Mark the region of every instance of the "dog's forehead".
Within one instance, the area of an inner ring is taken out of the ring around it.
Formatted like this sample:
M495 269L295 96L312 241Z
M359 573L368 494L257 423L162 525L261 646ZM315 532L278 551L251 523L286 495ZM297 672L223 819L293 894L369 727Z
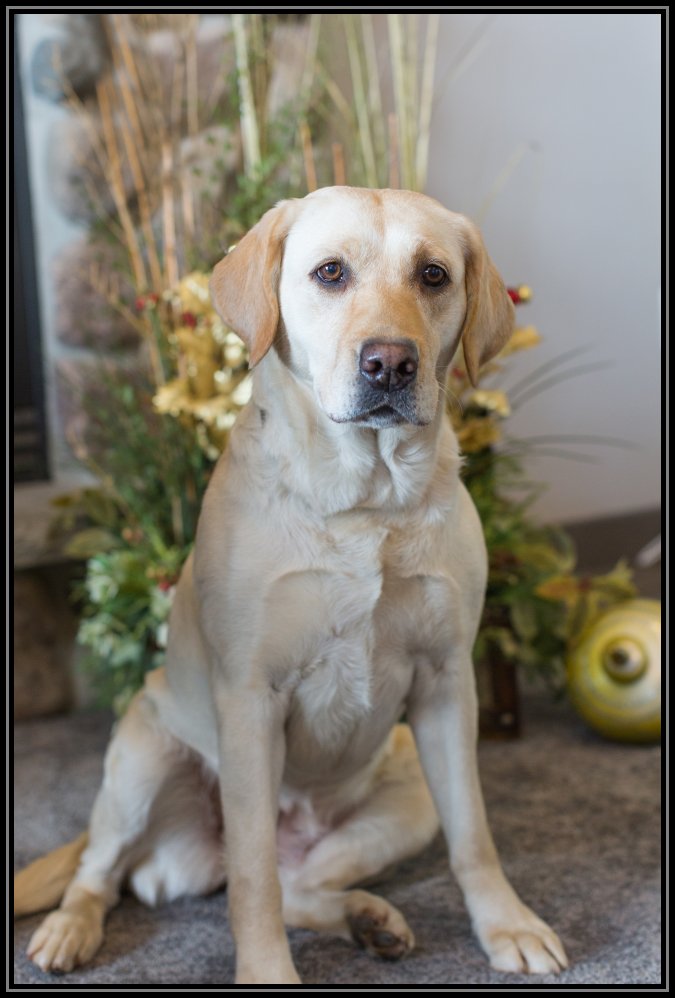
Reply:
M317 191L303 199L301 210L287 237L287 244L304 264L317 262L321 256L340 253L350 258L364 257L373 260L380 258L404 263L423 248L432 257L436 256L447 259L449 263L464 256L463 217L450 211L431 198L415 192L334 187Z

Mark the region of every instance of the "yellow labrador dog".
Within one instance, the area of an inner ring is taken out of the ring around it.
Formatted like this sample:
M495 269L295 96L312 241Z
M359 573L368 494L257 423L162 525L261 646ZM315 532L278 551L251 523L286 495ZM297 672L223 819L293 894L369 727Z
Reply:
M205 497L194 553L184 568L173 607L166 667L151 673L115 732L105 760L105 774L86 835L34 864L17 877L17 913L59 905L34 933L27 952L43 970L66 971L92 958L102 942L104 918L125 882L147 903L211 891L227 882L239 984L299 984L283 924L342 934L386 958L401 957L413 947L413 934L398 909L356 885L429 844L441 822L475 932L494 969L554 974L567 964L556 934L520 901L502 872L486 820L476 763L476 698L471 654L486 584L486 555L478 516L458 476L460 457L444 405L445 370L461 340L470 377L503 346L513 328L512 304L472 222L419 193L334 187L281 203L267 213L214 270L211 294L224 321L246 341L254 371L252 400L240 417ZM396 725L405 710L410 726Z

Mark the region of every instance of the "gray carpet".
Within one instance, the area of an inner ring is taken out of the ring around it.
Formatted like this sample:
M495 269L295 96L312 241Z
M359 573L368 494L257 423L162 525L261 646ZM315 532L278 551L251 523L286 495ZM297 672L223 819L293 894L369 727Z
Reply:
M292 951L305 984L420 987L473 985L497 988L518 984L654 985L660 983L660 752L658 748L607 743L591 732L568 709L536 696L524 701L524 736L514 743L483 742L480 747L481 771L491 824L507 873L523 898L558 931L566 946L572 967L560 977L511 977L491 971L471 934L458 890L448 873L443 843L439 840L375 888L403 910L417 937L417 948L409 958L395 964L378 961L344 941L299 930L290 931ZM129 896L110 914L105 942L93 964L64 978L44 974L25 959L24 949L40 915L18 921L15 927L15 984L68 989L68 985L151 985L221 987L233 981L233 947L226 920L226 897L222 893L204 899L186 900L150 911ZM110 729L110 717L99 712L18 724L15 737L16 789L16 867L78 834L84 828L100 776L102 755Z

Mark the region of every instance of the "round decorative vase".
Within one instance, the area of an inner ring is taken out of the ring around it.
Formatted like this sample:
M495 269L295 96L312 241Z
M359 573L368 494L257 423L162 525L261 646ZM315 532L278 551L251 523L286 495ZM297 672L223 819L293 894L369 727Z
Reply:
M608 738L632 742L654 742L660 739L661 725L661 604L657 600L633 599L620 604L604 613L582 635L567 661L567 676L570 699L578 711L591 727Z

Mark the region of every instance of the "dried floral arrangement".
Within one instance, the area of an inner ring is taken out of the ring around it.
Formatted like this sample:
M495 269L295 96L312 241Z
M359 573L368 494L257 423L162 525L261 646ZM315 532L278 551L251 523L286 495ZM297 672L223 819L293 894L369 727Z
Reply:
M232 14L229 38L234 66L233 101L220 92L210 99L199 98L198 15L105 15L113 70L97 87L96 100L103 129L92 138L100 173L90 192L100 207L97 230L106 232L118 252L133 299L119 293L119 275L90 262L88 277L139 333L138 354L132 366L101 361L96 386L79 389L79 403L86 417L70 440L77 456L93 471L100 485L59 500L58 528L74 531L66 550L86 562L85 576L76 593L83 613L78 638L88 651L85 662L101 701L121 712L147 671L162 663L173 587L192 544L200 504L211 470L251 389L243 345L215 314L208 295L208 271L225 248L281 196L299 196L327 182L424 189L428 155L438 15L314 15L286 20L282 15ZM482 517L491 563L485 614L475 654L481 659L494 652L560 685L566 650L589 618L611 602L634 594L628 571L621 564L611 576L590 580L574 577L575 554L562 530L535 526L527 514L536 490L525 481L520 444L502 439L509 398L495 387L472 389L459 360L447 380L448 409L465 456L464 478ZM178 53L169 87L151 57L139 57L138 33L174 30ZM521 327L501 355L483 374L485 381L498 377L509 355L539 343L535 330ZM192 170L186 153L199 135L214 149L212 178ZM346 93L330 68L340 48L350 71ZM387 71L392 79L393 107L385 106L381 77ZM235 168L231 182L220 183L227 158ZM88 109L72 94L74 110L86 117Z

